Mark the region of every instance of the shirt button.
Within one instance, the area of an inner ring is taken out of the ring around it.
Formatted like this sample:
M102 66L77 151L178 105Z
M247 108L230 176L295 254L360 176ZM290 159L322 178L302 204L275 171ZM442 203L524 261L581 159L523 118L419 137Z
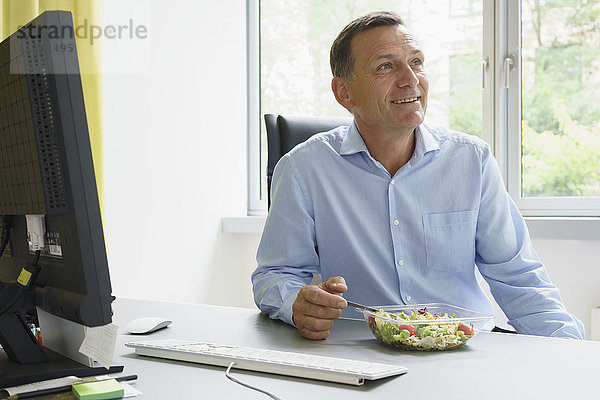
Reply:
M391 184L395 184L395 179L392 179L391 182Z
M398 260L398 265L402 266L403 264L403 260L401 259Z
M398 224L399 226L399 222L396 218L393 222L393 224L397 226Z
M409 295L407 295L406 298L407 301L410 301L411 300L411 296Z

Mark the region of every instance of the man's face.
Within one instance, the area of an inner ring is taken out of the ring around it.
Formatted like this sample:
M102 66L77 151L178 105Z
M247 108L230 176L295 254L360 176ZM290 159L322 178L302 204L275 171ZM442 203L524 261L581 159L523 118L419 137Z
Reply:
M345 106L351 110L359 126L367 126L379 129L414 129L423 122L427 104L428 82L424 69L424 55L416 39L402 26L383 26L359 33L352 40L351 44L355 61L354 70L354 80L347 83L349 101Z

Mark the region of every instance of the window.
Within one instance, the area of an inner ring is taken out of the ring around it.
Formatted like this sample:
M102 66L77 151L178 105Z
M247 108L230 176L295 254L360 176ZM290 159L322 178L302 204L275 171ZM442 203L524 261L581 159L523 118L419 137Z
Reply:
M600 35L598 18L600 14L600 0L549 1L528 0L509 4L509 31L514 31L507 47L520 49L520 56L514 60L520 74L520 80L509 88L509 131L520 132L520 141L513 140L509 148L509 191L523 212L529 215L600 215L600 47Z
M481 53L472 53L470 54L454 54L449 56L449 99L456 99L459 101L449 101L449 120L448 126L450 129L467 133L481 137L482 135L482 97L480 64L482 59Z
M266 210L266 136L261 118L264 113L349 116L348 112L336 103L330 88L329 48L339 31L352 19L369 11L383 9L396 11L419 40L425 51L430 87L429 103L425 122L480 136L491 145L501 166L511 195L526 215L599 215L600 206L600 48L591 44L600 42L600 0L545 1L541 0L451 0L445 3L434 0L381 0L366 2L358 0L308 0L304 2L288 0L256 0L249 3L250 40L256 39L257 60L250 59L257 72L249 76L251 94L253 86L261 95L249 112L251 147L250 195L249 208L251 213Z

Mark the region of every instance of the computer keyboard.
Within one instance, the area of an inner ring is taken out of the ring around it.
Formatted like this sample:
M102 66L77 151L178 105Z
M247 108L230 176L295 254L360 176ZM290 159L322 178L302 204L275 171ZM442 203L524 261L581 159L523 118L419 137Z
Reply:
M235 368L283 375L357 385L362 385L365 380L373 380L406 373L408 368L396 365L378 363L290 352L215 344L185 340L152 340L127 343L127 347L134 348L137 354L147 356L227 367L233 362Z

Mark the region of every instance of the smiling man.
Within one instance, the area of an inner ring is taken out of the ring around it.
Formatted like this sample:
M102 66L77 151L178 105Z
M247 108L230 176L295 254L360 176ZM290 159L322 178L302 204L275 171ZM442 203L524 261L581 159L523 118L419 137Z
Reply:
M424 125L428 90L424 51L396 13L375 12L356 19L346 26L331 47L332 90L339 104L351 112L354 118L354 124L316 135L287 153L277 165L273 174L271 204L257 256L258 267L252 276L255 300L261 311L295 326L301 335L310 339L326 339L334 320L340 316L359 317L347 304L341 294L357 302L370 305L386 305L442 302L493 315L493 306L478 284L476 270L480 272L512 325L519 333L581 339L584 335L583 324L565 309L557 288L551 282L545 269L532 248L524 221L505 189L497 164L488 145L477 137ZM326 278L325 282L311 284L314 275Z

